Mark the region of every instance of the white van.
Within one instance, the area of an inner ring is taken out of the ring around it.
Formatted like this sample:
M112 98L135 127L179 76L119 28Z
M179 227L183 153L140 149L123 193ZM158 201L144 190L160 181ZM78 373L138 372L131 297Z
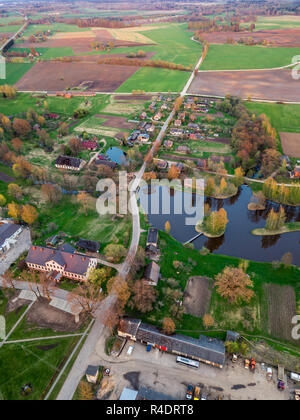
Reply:
M295 373L291 373L290 377L292 378L290 379L296 382L300 382L300 375Z
M132 353L134 349L134 346L132 345L130 345L127 351L127 355L130 356Z

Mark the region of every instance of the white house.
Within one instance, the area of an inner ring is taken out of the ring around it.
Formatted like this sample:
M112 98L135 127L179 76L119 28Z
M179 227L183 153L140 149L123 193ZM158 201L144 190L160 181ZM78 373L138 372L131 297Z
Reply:
M4 254L5 253L15 244L18 237L21 233L23 228L19 225L5 221L0 221L0 254Z

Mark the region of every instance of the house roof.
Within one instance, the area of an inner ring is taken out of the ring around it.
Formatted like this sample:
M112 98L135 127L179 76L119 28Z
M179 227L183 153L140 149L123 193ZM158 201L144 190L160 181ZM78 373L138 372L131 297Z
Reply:
M47 262L52 261L57 262L60 266L64 267L64 271L65 271L81 275L85 275L89 267L91 259L88 257L77 254L74 254L66 252L45 247L31 246L28 255L26 259L26 263L36 264L41 266L45 266Z
M152 243L157 244L158 240L158 229L154 228L149 228L148 233L147 239L147 243Z
M61 245L57 248L61 251L63 251L69 253L75 253L75 248L73 248L69 243L65 243Z
M148 264L145 270L144 277L148 280L157 284L158 282L160 271L160 267L154 262L150 262L152 263Z
M127 317L129 318L123 318L121 319L119 324L118 331L124 333L122 334L127 334L135 337L137 333L141 320Z
M139 392L128 388L124 388L122 392L119 400L126 400L124 401L136 400L138 393Z
M100 367L96 366L89 365L86 371L86 375L87 375L95 377L98 373L99 372L99 368Z
M62 156L61 154L56 160L56 165L70 166L71 167L79 168L82 162L83 161L79 158L72 157L66 156Z
M20 229L20 225L13 224L9 223L4 223L0 225L0 248L4 243L4 242L17 232Z
M82 239L81 239L77 242L76 246L83 249L87 250L91 252L96 252L98 251L100 247L100 243L95 241L88 240Z
M176 334L171 336L164 335L155 327L147 324L141 323L137 332L136 339L144 342L157 344L158 346L166 348L167 351L174 351L183 354L185 354L189 357L197 358L223 366L225 362L225 346L223 342L219 340L205 336L201 336L197 339L190 337Z

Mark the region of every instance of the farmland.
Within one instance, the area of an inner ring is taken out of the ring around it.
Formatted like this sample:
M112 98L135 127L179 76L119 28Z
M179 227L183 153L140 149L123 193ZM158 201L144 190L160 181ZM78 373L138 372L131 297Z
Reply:
M298 81L292 78L291 70L286 69L282 70L261 70L226 72L219 71L215 72L200 72L194 80L189 90L189 94L201 94L211 96L220 96L224 97L228 94L231 94L242 97L244 99L251 97L256 99L289 102L298 102L299 98L297 91ZM277 88L273 89L275 85Z
M259 17L257 22L256 23L256 30L263 30L284 29L299 29L300 27L300 20L299 16L291 16L287 15L285 16L261 17Z
M33 63L7 63L6 66L6 79L0 79L0 85L7 84L14 85L33 67Z
M300 48L271 48L256 46L226 45L210 45L208 54L202 65L200 70L232 70L255 69L275 68L285 66L292 63L292 58L297 55L300 55Z

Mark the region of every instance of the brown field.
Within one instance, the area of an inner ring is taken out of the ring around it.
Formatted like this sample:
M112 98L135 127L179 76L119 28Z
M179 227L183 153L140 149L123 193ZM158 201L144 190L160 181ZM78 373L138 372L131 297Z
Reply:
M109 127L121 129L130 130L134 129L136 126L136 124L128 122L128 118L103 114L96 114L95 117L105 119L105 121L100 124L105 127Z
M53 62L41 62L36 64L33 68L29 70L17 84L18 90L29 91L63 91L69 88L73 88L78 86L85 81L91 81L87 91L106 92L113 92L131 76L138 70L138 67L130 66L102 65L95 63L87 63L73 62L69 63Z
M300 29L284 29L280 30L274 30L250 32L215 32L207 33L203 34L204 38L211 44L223 44L227 43L227 38L232 38L236 42L241 38L246 38L250 37L257 41L267 40L272 46L285 47L300 47Z
M185 290L184 305L185 313L193 315L193 316L202 317L208 312L210 304L212 289L212 280L208 278L202 277L190 277Z
M285 155L296 158L300 158L300 134L298 133L280 133L280 136L283 149Z
M278 338L283 339L290 341L293 341L291 334L293 326L292 323L292 319L296 314L296 301L295 292L293 288L289 286L282 286L274 284L265 284L264 289L266 296L268 304L268 322L269 332L274 336Z
M281 70L259 70L247 71L243 70L237 71L212 71L214 72L205 71L199 72L193 82L189 90L189 94L199 94L225 97L227 94L239 96L246 99L250 96L255 99L289 102L299 102L299 81L292 78L291 69L285 69Z

